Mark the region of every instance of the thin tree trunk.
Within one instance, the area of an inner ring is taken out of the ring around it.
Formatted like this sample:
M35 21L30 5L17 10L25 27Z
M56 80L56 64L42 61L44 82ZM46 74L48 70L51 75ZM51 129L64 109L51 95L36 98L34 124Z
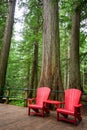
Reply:
M5 81L7 68L8 62L9 52L11 43L12 31L14 20L14 16L15 8L16 0L9 0L8 3L8 13L7 17L5 30L4 35L2 46L1 52L1 56L0 57L1 57L0 62L0 96L3 96L3 89L5 85Z
M83 66L82 77L82 83L83 91L85 89L84 85L85 87L85 72L84 65L84 61L82 62Z
M36 90L38 83L38 74L37 76L38 72L37 74L38 68L38 43L34 43L34 52L33 63L32 68L31 79L30 88L33 89L35 88ZM34 91L30 91L29 96L30 97L32 97Z

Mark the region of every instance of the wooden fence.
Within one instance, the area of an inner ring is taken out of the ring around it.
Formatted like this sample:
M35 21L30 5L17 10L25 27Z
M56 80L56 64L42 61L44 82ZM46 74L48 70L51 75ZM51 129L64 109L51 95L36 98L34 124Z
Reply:
M5 87L4 92L5 93L2 98L4 99L6 104L9 104L9 101L12 100L23 100L24 102L24 106L27 107L27 103L29 91L37 91L35 89L23 88L13 88L15 89L10 88L6 88ZM82 96L82 98L83 96L82 101L84 105L84 101L87 106L87 94L85 93L83 93ZM59 93L60 92L64 92L62 91L53 91L55 94L55 92ZM12 95L12 91L14 91L16 94L13 93ZM19 98L17 94L19 93ZM18 91L19 91L19 92L18 93Z
M26 107L27 106L27 102L29 90L30 91L32 90L28 88L21 89L23 88L20 89L20 88L11 89L13 88L6 88L2 91L4 91L4 94L2 98L5 102L7 104L9 104L10 99L11 101L14 100L24 100L24 106ZM12 95L12 91L14 91L13 93ZM32 91L34 91L33 89ZM20 92L18 92L18 91L19 91ZM14 93L15 93L15 94L14 95ZM19 96L18 94L19 93Z

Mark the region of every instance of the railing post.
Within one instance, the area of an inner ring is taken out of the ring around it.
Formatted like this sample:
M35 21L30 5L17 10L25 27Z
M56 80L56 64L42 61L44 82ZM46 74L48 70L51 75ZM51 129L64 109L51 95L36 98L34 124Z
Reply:
M28 103L27 101L28 99L28 90L29 92L28 88L25 88L24 91L24 107L27 107Z
M6 100L6 104L9 104L9 100L10 92L10 88L8 86L7 91Z

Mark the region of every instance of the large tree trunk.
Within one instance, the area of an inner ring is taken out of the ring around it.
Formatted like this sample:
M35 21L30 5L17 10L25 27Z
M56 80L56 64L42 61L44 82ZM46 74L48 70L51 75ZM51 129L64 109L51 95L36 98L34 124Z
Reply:
M70 52L70 70L69 77L70 75L69 82L71 88L76 88L81 89L80 74L80 70L79 55L79 46L80 32L80 16L81 8L78 7L80 7L80 3L76 2L74 6L75 6L74 9L74 11L72 19L72 30L71 37Z
M6 70L7 70L8 59L10 47L12 34L12 30L14 21L14 14L15 8L16 0L9 0L8 3L8 13L7 17L5 30L4 35L2 46L0 60L0 97L4 96L3 95L3 89L5 85Z
M54 0L43 0L44 11L43 20L44 18L43 25L43 48L42 61L42 65L40 81L40 86L49 86L54 91L63 90L63 88L61 78L60 61L60 49L59 32L59 27L58 10L58 0L52 1ZM55 92L54 94L53 92L52 98L55 99L62 98L61 93L59 93Z

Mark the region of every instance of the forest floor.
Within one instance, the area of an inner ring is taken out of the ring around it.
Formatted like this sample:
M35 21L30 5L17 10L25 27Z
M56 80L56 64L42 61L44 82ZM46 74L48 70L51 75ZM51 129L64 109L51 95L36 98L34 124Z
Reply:
M31 116L33 115L28 116L28 108L26 107L22 107L11 105L4 104L0 104L0 130L87 130L87 105L83 106L81 110L82 114L82 121L76 126L75 126L71 123L69 123L61 121L57 121L56 116L57 118L56 111L51 111L49 116L47 116L43 118L39 116Z

